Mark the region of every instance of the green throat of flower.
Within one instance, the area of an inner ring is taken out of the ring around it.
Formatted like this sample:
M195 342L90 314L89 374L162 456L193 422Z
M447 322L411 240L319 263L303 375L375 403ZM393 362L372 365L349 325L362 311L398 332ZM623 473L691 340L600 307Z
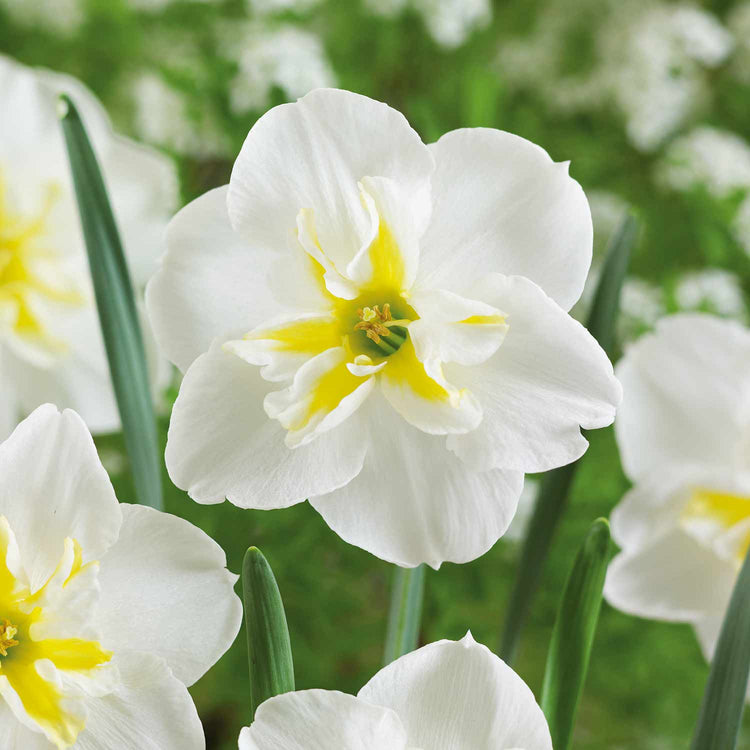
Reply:
M357 313L360 321L354 325L354 330L363 332L367 338L379 349L381 354L387 356L396 352L404 343L408 335L407 328L410 321L406 319L394 319L391 312L390 303L385 303L381 309L379 305L369 306L358 308Z

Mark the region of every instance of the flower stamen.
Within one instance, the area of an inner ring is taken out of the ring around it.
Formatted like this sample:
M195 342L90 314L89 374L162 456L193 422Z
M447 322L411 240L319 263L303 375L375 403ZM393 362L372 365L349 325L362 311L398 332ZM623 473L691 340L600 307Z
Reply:
M387 354L391 354L398 350L406 339L406 330L400 330L406 328L410 321L406 319L393 319L389 303L385 303L381 310L379 306L359 308L357 312L360 321L354 326L355 330L364 331L367 337ZM389 338L385 342L383 338Z
M8 619L2 619L2 628L0 628L0 656L6 657L8 649L19 644L15 637L18 631L16 627L14 627Z

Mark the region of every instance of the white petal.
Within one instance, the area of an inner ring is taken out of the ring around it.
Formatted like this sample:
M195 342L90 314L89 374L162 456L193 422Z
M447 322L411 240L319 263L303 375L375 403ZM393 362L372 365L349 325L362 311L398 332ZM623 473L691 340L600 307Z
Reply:
M279 421L288 432L285 439L287 446L294 448L307 444L320 435L340 425L354 414L373 391L375 380L368 374L361 376L349 369L350 354L344 347L338 346L327 350L309 360L297 372L291 385L285 389L269 393L264 400L264 406L268 416Z
M724 612L723 614L710 616L693 623L694 628L703 653L706 660L710 662L712 659L724 619Z
M100 698L90 699L87 704L88 716L86 727L76 742L75 750L101 750L105 748L115 748L145 750L206 750L202 725L187 689L169 670L164 661L150 654L129 652L115 657L123 682L114 693Z
M167 226L176 209L179 192L177 175L172 161L157 151L141 144L119 136L113 136L108 143L106 151L102 154L101 165L127 256L129 271L136 287L141 290L157 269L157 262L166 249L166 232Z
M228 185L211 191L186 206L172 219L167 236L168 250L162 261L162 267L149 284L146 296L148 310L158 343L170 359L184 372L199 354L207 351L214 338L246 333L279 312L279 306L270 291L267 278L272 258L235 233L229 222L226 205Z
M522 473L495 471L477 473L467 470L463 463L445 449L441 438L427 435L407 424L392 412L384 399L373 396L361 410L361 417L371 438L362 472L344 487L334 492L311 497L310 501L332 529L348 542L361 547L383 559L407 567L426 563L437 569L444 561L467 562L484 554L506 530L515 512L523 481Z
M469 634L459 642L441 641L431 644L400 658L376 674L359 693L359 697L376 704L392 708L401 719L406 729L410 745L431 750L488 750L496 748L523 748L527 750L553 750L547 722L530 689L514 671L485 647L477 644Z
M733 564L720 559L714 552L700 544L681 529L676 528L651 541L648 546L636 550L632 553L622 552L609 565L604 592L606 599L612 606L630 614L653 619L691 622L724 610L729 600L736 576L736 569Z
M54 406L45 404L19 425L11 436L0 448L0 514L7 518L16 536L32 590L41 586L55 569L62 553L65 537L75 538L82 546L85 561L99 559L117 538L123 517L108 476L100 462L92 439L80 417L69 409L60 414Z
M358 185L362 178L375 175L392 179L420 206L434 167L432 156L402 115L386 105L350 92L318 88L295 103L275 107L257 121L248 135L233 169L228 202L231 221L235 228L257 246L285 253L287 232L294 228L299 210L313 209L320 245L340 271L359 251L370 230L369 214L361 204Z
M433 180L433 204L432 221L423 238L419 278L421 285L444 288L471 296L471 286L489 272L526 276L535 282L565 310L570 309L582 292L592 257L593 230L587 200L579 184L568 176L567 164L553 162L544 150L524 139L499 130L476 128L449 132L430 148L436 160L436 171Z
M409 303L418 313L420 318L409 325L409 334L413 342L418 358L423 361L430 359L467 365L477 365L489 359L499 348L508 330L505 314L496 308L483 302L468 299L444 290L417 291L409 296Z
M33 731L16 719L9 706L0 701L0 746L6 750L51 750L53 747L42 732Z
M208 670L231 645L239 630L242 613L240 600L233 590L237 577L226 569L226 558L222 549L201 530L180 518L142 506L123 504L123 525L119 538L102 559L99 578L101 590L98 623L107 647L119 653L123 650L145 651L163 658L180 681L190 686Z
M243 729L239 741L239 750L386 750L406 750L406 734L398 717L394 712L340 692L320 690L306 690L281 695L265 701L258 709L252 726Z
M655 333L643 337L627 351L617 368L617 374L623 384L624 397L616 425L616 434L625 471L634 479L666 463L688 462L732 466L745 465L750 438L747 427L750 410L750 382L746 376L750 365L750 332L737 323L702 314L681 314L664 319L658 323Z
M200 503L220 503L225 497L238 506L265 509L289 506L316 494L327 493L347 483L361 470L367 443L348 422L307 445L292 450L284 444L285 432L279 423L269 418L262 405L270 386L261 377L257 367L247 364L235 355L215 346L193 363L183 381L172 415L166 452L166 463L172 480Z
M441 363L434 358L423 362L418 360L412 340L408 338L398 351L389 356L380 376L382 391L389 403L408 423L429 434L438 435L467 432L475 429L482 419L482 409L480 403L469 389L455 385L446 378Z
M530 472L543 471L572 462L584 453L588 444L578 428L599 428L611 423L622 394L605 353L591 335L532 282L521 277L506 277L493 274L476 290L478 296L506 312L509 330L499 351L484 364L471 368L446 367L447 377L463 384L477 396L484 410L484 419L477 429L465 435L451 436L449 446L470 466L477 469L495 467Z

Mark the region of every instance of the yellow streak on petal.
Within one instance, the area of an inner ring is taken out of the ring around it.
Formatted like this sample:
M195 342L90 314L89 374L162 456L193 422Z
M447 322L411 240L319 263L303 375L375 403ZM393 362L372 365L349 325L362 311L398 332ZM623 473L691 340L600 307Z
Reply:
M322 414L324 416L338 407L342 400L353 392L366 381L366 377L353 375L346 366L346 362L342 362L323 374L310 392L307 398L304 411L293 423L285 426L292 431L303 429L315 417Z
M750 517L750 497L743 496L701 488L694 491L689 502L684 511L684 516L689 519L705 519L714 521L728 529ZM750 547L750 529L743 537L737 548L737 557L741 563Z
M506 320L505 316L501 315L473 315L458 322L463 324L478 325L501 325L505 324Z
M254 331L244 337L248 340L266 340L274 342L274 350L285 352L308 354L317 354L330 348L340 346L342 339L340 325L333 316L329 318L318 318L298 321L283 325Z
M388 363L381 373L382 377L407 385L414 393L425 400L434 401L447 401L451 399L451 394L439 383L432 378L426 371L423 364L417 357L411 339L407 338L403 345L394 353L388 357Z
M369 253L373 271L371 283L380 286L391 287L402 291L406 286L406 274L403 256L389 227L381 217L377 236L369 248Z

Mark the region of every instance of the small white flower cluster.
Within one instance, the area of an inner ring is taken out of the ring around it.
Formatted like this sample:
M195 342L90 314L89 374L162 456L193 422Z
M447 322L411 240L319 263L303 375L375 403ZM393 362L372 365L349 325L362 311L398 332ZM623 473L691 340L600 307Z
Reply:
M671 143L657 169L657 178L663 184L675 190L689 190L697 186L703 186L711 195L719 200L738 196L739 202L731 221L731 229L738 243L750 254L750 144L737 134L702 125Z
M449 49L461 46L476 31L486 27L492 21L492 8L490 0L365 0L367 7L374 13L384 16L394 16L408 8L420 14L430 34L439 45Z
M228 58L236 61L238 70L229 84L230 106L236 114L262 110L268 106L271 88L278 87L290 101L296 99L316 88L336 86L336 78L319 37L310 32L289 24L274 26L252 22L228 27L222 32L219 47Z
M684 311L701 311L710 312L720 316L745 321L747 317L747 308L744 295L739 278L736 274L718 268L712 268L687 273L680 277L675 288L675 297L678 308Z

